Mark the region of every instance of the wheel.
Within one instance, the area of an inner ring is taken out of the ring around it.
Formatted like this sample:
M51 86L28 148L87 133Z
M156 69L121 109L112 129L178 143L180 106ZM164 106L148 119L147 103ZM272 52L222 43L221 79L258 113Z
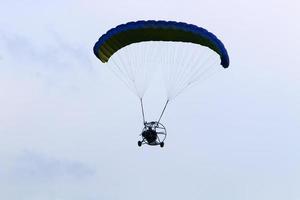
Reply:
M160 147L164 147L164 142L161 142L160 145Z
M142 146L142 141L138 141L138 145L139 147Z

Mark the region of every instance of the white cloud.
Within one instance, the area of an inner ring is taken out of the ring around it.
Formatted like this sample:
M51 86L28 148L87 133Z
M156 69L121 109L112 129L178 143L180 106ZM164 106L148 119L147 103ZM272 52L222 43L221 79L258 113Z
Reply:
M85 164L81 162L77 161L64 160L50 157L46 155L42 155L39 153L29 151L25 151L17 157L13 163L10 169L10 175L17 179L19 181L24 181L24 183L29 182L37 182L37 183L46 181L47 182L66 180L72 181L76 181L92 177L96 172L95 170Z
M92 199L91 191L88 189L82 190L78 189L87 186L91 183L95 183L95 177L97 173L96 169L80 161L76 161L67 159L57 158L43 154L30 151L24 151L12 159L11 156L9 164L2 164L2 169L0 175L1 198L10 199L10 200L17 199L27 200L28 199L47 199L64 198L69 199L77 196L71 194L77 191L80 200L80 193L86 197Z

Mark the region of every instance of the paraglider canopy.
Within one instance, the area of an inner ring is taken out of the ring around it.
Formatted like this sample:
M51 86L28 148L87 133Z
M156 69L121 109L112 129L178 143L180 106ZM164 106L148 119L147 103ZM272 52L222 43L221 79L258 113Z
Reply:
M223 44L215 35L200 27L194 25L181 22L167 21L156 21L150 20L148 21L143 21L131 22L124 24L122 24L110 30L105 34L100 37L99 41L95 44L94 48L94 52L97 57L103 62L107 62L112 55L117 51L122 48L130 44L139 42L148 41L173 41L188 42L201 45L208 47L220 55L221 61L221 65L226 69L229 65L229 58L226 50Z

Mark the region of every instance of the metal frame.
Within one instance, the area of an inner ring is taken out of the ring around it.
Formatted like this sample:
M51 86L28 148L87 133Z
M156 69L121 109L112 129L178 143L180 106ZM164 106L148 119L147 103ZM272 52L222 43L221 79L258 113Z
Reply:
M155 142L153 143L148 143L146 139L143 137L141 142L142 146L144 144L152 145L152 146L164 144L165 138L166 140L167 132L165 126L159 122L154 122L155 121L151 122L144 122L144 128L142 129L142 133L139 135L141 136L144 131L148 130L149 126L150 127L154 130L155 130L157 134L157 138Z

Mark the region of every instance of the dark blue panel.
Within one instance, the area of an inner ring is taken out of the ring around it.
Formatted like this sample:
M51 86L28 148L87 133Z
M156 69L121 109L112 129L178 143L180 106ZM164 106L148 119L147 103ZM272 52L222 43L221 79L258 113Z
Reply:
M199 36L199 37L208 39L209 41L210 42L214 44L217 48L221 58L221 65L226 69L229 65L229 57L226 49L221 41L213 34L209 32L205 29L194 25L181 22L169 21L156 21L152 20L146 21L140 20L142 21L133 22L129 22L125 24L118 25L118 26L114 28L109 30L106 34L102 35L97 42L94 47L94 52L96 56L100 47L108 40L112 37L122 32L129 31L127 30L144 29L150 28L165 29L172 29L181 30L192 33Z

